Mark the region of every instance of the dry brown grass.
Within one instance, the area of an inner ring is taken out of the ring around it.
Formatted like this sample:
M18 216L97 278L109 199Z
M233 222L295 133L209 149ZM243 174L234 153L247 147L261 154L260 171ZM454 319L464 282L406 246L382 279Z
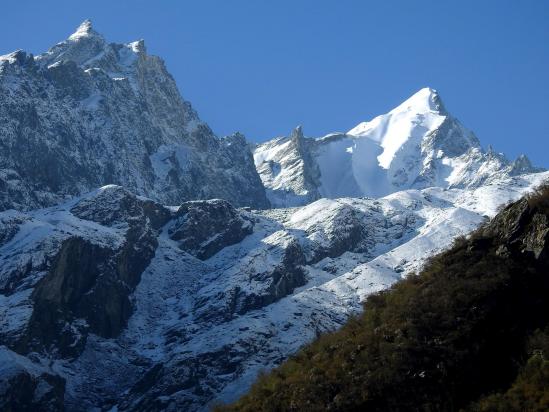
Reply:
M535 208L545 213L549 212L549 182L540 186L527 196L528 204L529 202L530 207Z

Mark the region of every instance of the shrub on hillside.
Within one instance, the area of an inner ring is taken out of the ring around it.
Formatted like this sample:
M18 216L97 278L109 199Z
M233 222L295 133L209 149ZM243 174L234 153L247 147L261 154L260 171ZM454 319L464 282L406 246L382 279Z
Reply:
M499 224L498 230L479 230L467 239L457 240L451 249L431 259L421 274L408 277L394 285L390 290L368 297L363 315L352 319L340 330L322 336L272 372L261 376L248 394L237 402L221 409L239 411L312 411L319 410L346 411L361 410L384 411L457 411L470 405L478 410L497 410L498 405L528 405L525 399L532 399L532 405L545 405L548 396L547 361L539 352L530 352L530 360L525 363L528 356L527 341L533 330L549 326L549 263L517 249L521 244L514 235L512 244L501 232L511 225L505 219L519 219L523 232L544 229L525 222L538 212L549 213L549 191L545 186L527 198L530 211L518 217L522 213L523 203L504 209L501 220L496 219L488 225ZM537 337L543 344L542 354L547 353L547 342ZM521 233L526 238L533 233Z

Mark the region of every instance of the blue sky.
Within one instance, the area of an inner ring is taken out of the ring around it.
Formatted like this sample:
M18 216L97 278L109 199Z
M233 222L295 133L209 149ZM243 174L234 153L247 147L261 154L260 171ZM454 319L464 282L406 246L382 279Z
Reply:
M424 86L436 87L450 112L475 132L485 146L489 144L513 158L523 151L538 165L549 167L549 1L540 0L446 1L382 1L264 0L126 1L50 1L8 0L2 4L0 19L0 55L20 48L37 54L67 37L86 18L92 19L95 28L111 41L124 42L144 38L149 52L163 57L186 99L190 101L219 136L240 130L251 140L258 141L285 134L301 123L307 136L318 136L334 131L344 131L387 111Z

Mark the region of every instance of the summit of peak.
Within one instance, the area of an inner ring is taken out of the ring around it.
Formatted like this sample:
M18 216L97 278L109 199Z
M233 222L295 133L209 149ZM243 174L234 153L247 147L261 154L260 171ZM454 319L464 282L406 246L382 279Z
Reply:
M96 32L93 28L92 21L87 19L80 24L74 33L69 36L69 40L77 41L83 38L86 38L100 36L100 34Z
M72 61L86 69L91 67L98 68L102 68L114 75L114 77L126 77L122 74L135 60L135 54L146 53L144 42L140 40L135 42L126 44L108 43L104 36L97 32L93 26L91 20L88 19L83 21L71 35L65 40L55 45L46 52L36 57L38 62L49 66L61 60L68 61ZM124 46L124 50L115 53L114 49L119 50Z
M145 41L142 39L135 41L127 44L127 45L130 49L136 53L146 53L146 50Z
M432 96L438 96L438 92L437 90L430 87L425 87L416 92L415 95Z
M348 135L359 136L369 134L372 130L377 129L381 123L386 123L394 115L414 118L419 115L424 116L427 114L437 116L447 116L448 114L443 104L439 94L434 88L426 87L421 89L400 104L384 115L379 116L370 121L362 122L347 132ZM381 136L375 136L374 140L381 141Z
M300 125L298 125L292 132L290 136L291 139L300 139L304 138L302 126Z
M518 175L528 173L544 172L546 169L538 167L533 166L529 158L525 154L521 154L510 164L510 171L512 175Z
M437 90L426 86L415 93L394 109L391 111L393 112L405 110L407 111L411 110L418 113L423 112L437 112L443 114L445 111L443 103Z

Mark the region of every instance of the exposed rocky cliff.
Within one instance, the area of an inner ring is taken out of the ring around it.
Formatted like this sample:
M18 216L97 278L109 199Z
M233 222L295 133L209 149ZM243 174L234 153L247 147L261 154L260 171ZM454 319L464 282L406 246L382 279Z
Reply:
M5 404L25 410L78 410L95 407L123 410L204 410L215 400L232 400L246 389L260 370L274 367L320 333L340 327L348 317L358 312L365 296L388 287L404 275L419 267L424 259L449 244L453 238L476 227L501 204L548 177L544 174L521 176L471 191L434 189L400 192L382 199L322 199L302 208L264 210L260 213L235 208L224 200L191 201L172 208L134 194L119 186L107 186L53 207L24 213L12 210L0 213L0 354L3 364L0 382L10 396L2 398ZM525 248L543 255L542 239L536 236L527 239Z
M109 43L86 21L67 39L37 57L20 51L0 57L0 409L9 411L152 410L205 410L218 401L232 401L249 387L259 372L276 366L320 334L341 327L348 318L359 313L365 299L421 267L427 258L450 245L454 238L474 230L503 205L548 179L523 156L513 163L491 150L483 151L477 139L446 112L436 92L427 88L394 110L348 132L309 140L298 127L291 135L257 146L254 159L245 138L240 134L218 139L182 97L160 58L147 54L143 41L124 44ZM531 214L529 203L522 214L512 215L500 226L513 236L497 253L546 259L546 221ZM518 235L525 220L534 230L530 236Z
M238 134L223 139L217 138L187 102L182 99L174 81L160 58L147 54L143 40L126 44L109 43L86 21L67 39L37 57L20 50L0 58L0 210L11 208L23 210L47 206L107 184L116 184L166 204L179 204L185 200L223 198L238 206L264 207L268 205L263 187L254 167L251 153L243 136Z
M306 347L269 375L261 377L249 393L238 402L220 410L243 411L299 411L303 409L339 411L362 410L388 411L425 410L453 411L458 410L483 411L545 411L548 405L549 339L549 185L536 193L506 207L492 220L467 238L461 238L447 251L431 258L420 273L395 284L391 289L366 299L364 313L336 332L324 335Z

